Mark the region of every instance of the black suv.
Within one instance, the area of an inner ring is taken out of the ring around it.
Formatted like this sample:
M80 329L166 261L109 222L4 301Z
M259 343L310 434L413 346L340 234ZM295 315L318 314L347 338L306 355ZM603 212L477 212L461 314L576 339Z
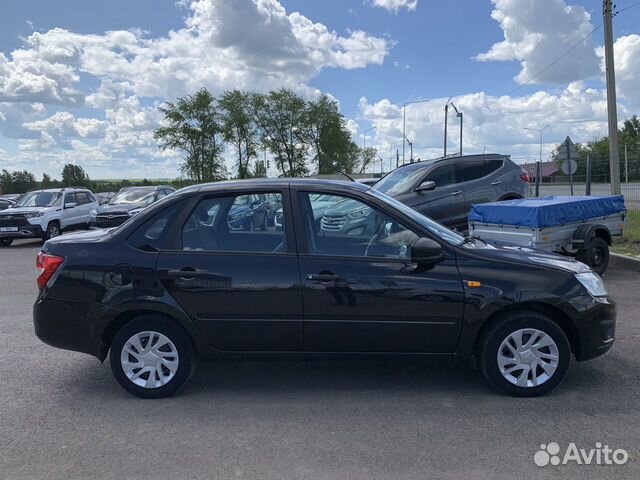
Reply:
M163 397L176 391L192 374L196 360L243 356L313 356L342 354L354 358L398 355L417 360L466 361L475 357L485 378L498 389L511 395L530 396L546 393L560 383L568 369L571 355L585 361L605 353L614 343L615 309L599 276L582 263L564 257L512 246L490 245L478 239L463 237L389 197L362 184L331 181L282 179L223 182L185 188L154 204L118 228L62 236L46 242L37 260L39 293L34 308L35 332L44 342L57 347L88 353L103 361L109 353L113 375L126 390L142 397ZM282 206L281 229L235 229L232 213L255 196L267 195ZM316 200L321 196L335 197L333 204L350 202L349 210L376 227L358 231L325 230L317 220L326 215L326 207Z
M530 180L526 171L504 155L494 154L446 157L404 165L393 171L373 185L374 189L393 197L425 215L451 228L468 229L467 218L472 205L496 201L519 199L530 196Z
M111 228L121 224L153 203L173 193L175 189L169 186L141 186L139 187L124 187L121 189L106 202L101 204L91 212L91 217L90 226L100 228Z

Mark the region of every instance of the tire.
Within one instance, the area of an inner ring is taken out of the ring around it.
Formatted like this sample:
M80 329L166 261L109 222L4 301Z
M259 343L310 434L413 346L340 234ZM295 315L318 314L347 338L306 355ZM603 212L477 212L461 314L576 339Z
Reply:
M556 388L566 375L569 366L571 354L569 342L561 328L546 316L536 312L520 311L507 314L497 321L482 337L479 342L478 357L480 369L489 384L501 392L512 396L523 397L532 397L544 395ZM526 348L515 349L518 337L522 340L519 344ZM526 345L534 336L533 349ZM529 368L518 368L518 365L525 365ZM546 366L544 370L540 362L544 362ZM536 349L536 344L545 345ZM550 357L555 355L556 361ZM515 355L514 350L520 352ZM505 373L501 372L501 365ZM542 360L539 355L545 356ZM534 370L536 375L531 374Z
M576 259L592 268L595 272L601 275L606 271L609 261L609 250L607 242L600 237L594 236L589 240L584 249L579 250L576 256Z
M54 238L60 235L61 233L60 226L58 222L57 221L53 221L48 224L44 239L46 241L52 238Z
M12 238L0 238L0 247L8 247L12 244L13 240Z
M173 321L163 317L154 315L144 315L125 324L115 335L110 350L110 364L113 375L121 386L130 393L142 398L164 398L172 395L189 380L195 369L196 359L194 350L189 338L182 328ZM150 340L157 349L153 348L145 354L149 356L145 359L124 350L126 345L129 352L133 352L141 346L143 350L137 353L145 352ZM165 358L164 362L159 358ZM135 366L140 363L140 367Z

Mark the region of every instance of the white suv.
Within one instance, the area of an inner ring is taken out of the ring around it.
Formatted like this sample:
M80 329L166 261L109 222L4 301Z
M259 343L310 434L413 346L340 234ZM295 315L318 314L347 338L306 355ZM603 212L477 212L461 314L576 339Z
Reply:
M90 220L91 211L97 208L98 204L96 199L92 192L85 188L73 188L52 189L31 191L21 196L14 206L0 212L0 246L9 246L15 238L41 238L45 240L58 236L61 232L81 228L88 228Z

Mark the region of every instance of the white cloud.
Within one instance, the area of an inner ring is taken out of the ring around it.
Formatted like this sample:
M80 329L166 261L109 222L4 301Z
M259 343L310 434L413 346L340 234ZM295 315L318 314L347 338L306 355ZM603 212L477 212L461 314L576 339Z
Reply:
M578 82L571 84L564 90L557 94L541 91L529 95L517 97L492 97L482 92L466 94L452 99L464 115L463 150L467 153L478 153L483 151L509 154L519 159L538 155L538 134L527 131L523 127L541 127L547 124L552 125L545 132L545 155L568 135L576 142L588 141L606 134L607 116L605 91L585 87ZM447 99L441 98L425 103L408 105L406 111L406 136L414 143L414 158L432 158L443 155L443 143L444 105ZM365 97L359 101L362 118L376 127L376 142L381 152L389 152L390 147L402 149L402 105L395 105L386 98L371 104ZM459 143L457 118L452 113L449 117L448 153L457 152ZM622 106L619 117L624 118L630 113ZM408 149L405 156L409 159Z
M614 54L616 73L616 85L620 97L628 101L631 107L640 107L640 35L629 35L618 38L614 44ZM604 72L604 62L602 68Z
M33 33L27 37L23 46L7 55L0 53L0 126L5 137L20 138L20 151L30 153L24 156L25 166L42 168L41 161L55 165L64 157L81 159L89 148L99 150L112 161L114 171L126 164L128 175L131 168L141 169L161 163L176 174L178 161L171 152L160 152L153 138L153 129L159 125L160 118L157 107L161 102L191 93L204 86L216 94L228 89L266 90L288 87L308 95L319 93L308 82L322 70L329 68L353 69L382 64L393 44L387 39L370 35L360 30L340 34L295 12L289 14L277 0L197 0L181 2L187 11L184 27L160 37L150 38L143 31L109 31L102 34L82 34L59 28ZM96 118L77 118L67 108L85 105L97 110ZM100 157L96 154L83 158L89 173ZM94 91L82 91L85 78L100 82ZM54 107L54 112L38 111L33 105Z
M590 15L583 7L576 5L567 5L564 0L492 0L495 6L491 15L500 25L504 33L504 40L493 45L490 50L475 57L480 61L520 61L522 69L515 79L518 83L524 83L536 75L540 74L532 83L545 84L565 84L573 81L585 79L599 74L599 62L595 51L596 45L592 37L587 38L573 49L570 54L540 75L542 71L594 29Z
M372 0L372 5L397 13L400 9L404 8L409 11L413 11L417 8L418 0Z

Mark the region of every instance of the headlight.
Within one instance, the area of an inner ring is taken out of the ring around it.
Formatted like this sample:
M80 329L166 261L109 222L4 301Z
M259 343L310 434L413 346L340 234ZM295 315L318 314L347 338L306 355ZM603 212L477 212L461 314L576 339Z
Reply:
M40 217L44 215L44 212L34 212L32 213L27 213L23 216L28 219L31 218L35 218Z
M596 297L602 297L608 295L603 281L599 275L593 272L587 272L585 273L580 273L575 275L576 279L584 286L591 296Z
M349 217L354 219L363 217L368 215L373 211L370 207L365 207L360 209L353 211L348 214Z
M95 209L91 210L90 215L93 219L94 218L97 216L97 211L98 210Z

